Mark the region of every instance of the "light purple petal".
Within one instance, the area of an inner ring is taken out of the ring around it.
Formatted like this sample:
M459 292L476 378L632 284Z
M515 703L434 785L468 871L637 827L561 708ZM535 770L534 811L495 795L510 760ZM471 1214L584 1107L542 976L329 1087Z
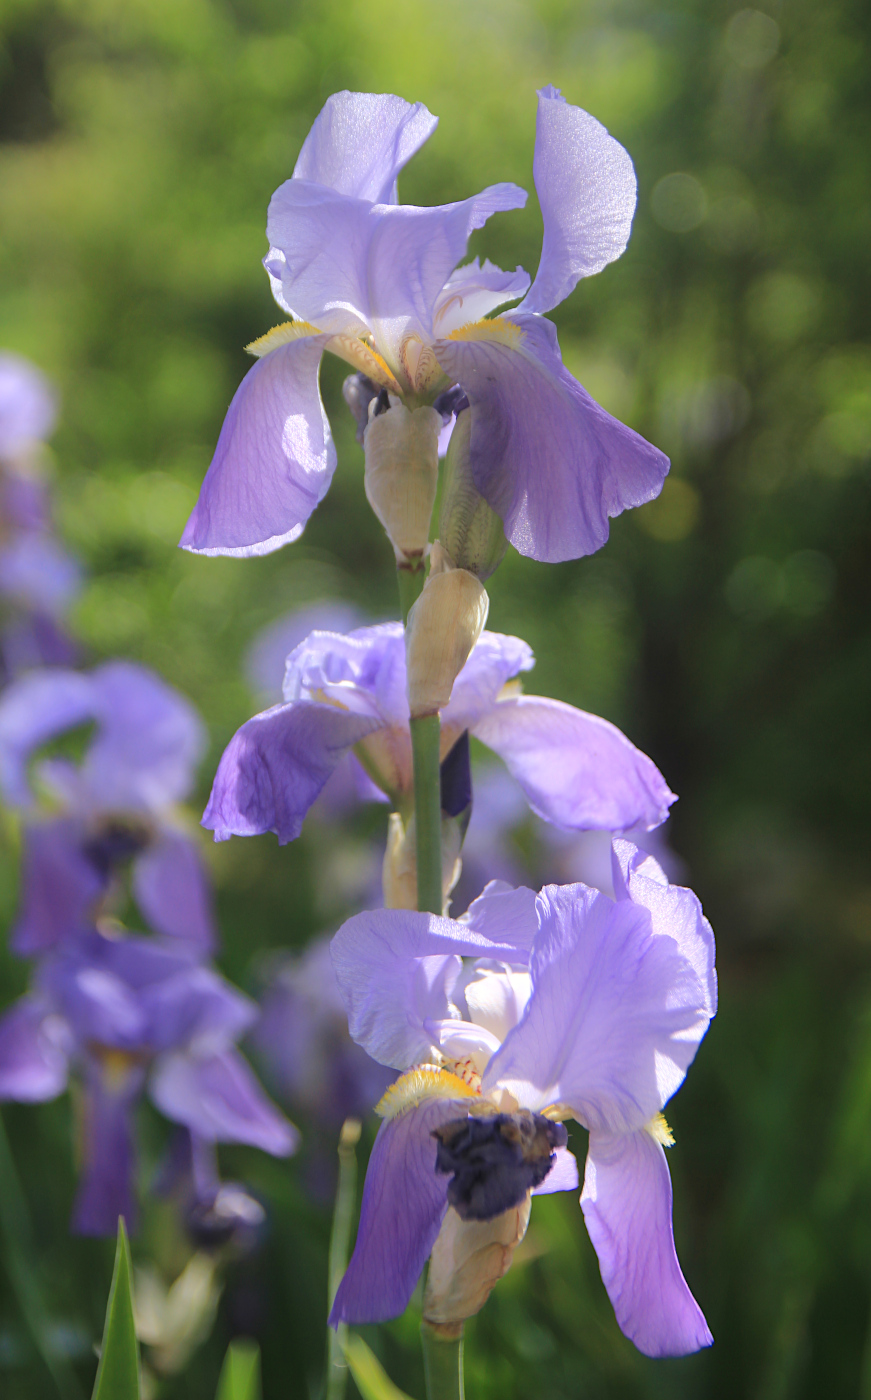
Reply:
M509 1035L487 1067L482 1086L485 1093L498 1086L509 1089L523 1106L538 1110L553 1104L567 1105L590 1130L633 1131L649 1122L678 1088L710 1021L707 989L671 934L652 929L649 911L628 901L615 902L583 885L545 886L537 900L540 928L530 963L534 988L523 1020Z
M344 633L359 625L362 620L360 610L352 604L324 600L286 614L269 624L258 633L246 653L245 670L250 686L269 704L280 703L287 658L314 630Z
M9 685L0 699L0 782L5 800L12 805L29 806L32 799L27 776L28 762L33 751L65 730L93 719L98 711L99 700L91 676L57 668L24 676Z
M444 337L457 328L481 320L500 306L522 296L528 289L530 280L528 275L520 266L513 272L506 272L486 260L481 267L477 257L470 263L455 269L436 300L433 315L433 328L436 336Z
M515 325L521 330L515 343L511 332L499 331L473 338L439 341L433 351L446 372L466 389L473 413L469 456L476 487L503 520L507 537L520 553L548 563L575 558L597 551L608 539L608 519L657 496L669 466L665 455L603 410L562 365L554 326L540 318L514 313L493 323L495 327Z
M57 409L56 395L44 375L29 361L10 352L3 352L0 356L0 457L11 457L34 442L47 439L53 430Z
M292 315L333 333L359 334L371 329L381 350L393 354L406 332L430 337L434 304L453 270L465 253L469 236L495 213L524 206L527 194L512 184L495 185L463 202L433 207L378 205L345 196L296 177L284 183L271 197L266 233L272 246L264 262L277 300Z
M342 194L379 203L396 203L395 190L398 173L413 155L429 138L439 122L422 103L410 104L399 96L341 91L330 96L315 121L303 145L294 170L294 178L308 180L328 187Z
M404 630L401 623L389 622L356 629L346 635L330 632L315 631L288 655L284 684L284 698L288 701L314 698L321 694L348 709L368 715L378 714L386 723L407 725L409 714L406 685Z
M715 943L713 931L697 897L690 889L669 883L663 871L653 856L625 840L615 839L613 843L612 868L617 899L629 899L650 913L654 935L672 937L705 989L707 1013L710 1019L717 1013L717 982L715 966Z
M553 699L522 696L501 701L478 721L471 732L501 757L514 778L520 783L534 813L561 827L618 831L636 826L653 827L664 821L674 797L655 765L610 722Z
M298 1136L295 1130L269 1101L242 1057L234 1051L228 1050L218 1054L198 1056L180 1053L168 1053L159 1057L154 1066L149 1087L150 1096L165 1116L186 1126L194 1133L208 1141L230 1141L251 1145L278 1156L289 1155L295 1148Z
M23 604L41 610L50 617L61 618L79 590L81 582L81 570L78 564L50 535L40 532L22 532L13 538L0 552L0 591Z
M467 1101L431 1100L381 1125L368 1165L355 1248L328 1320L333 1327L342 1322L353 1324L383 1321L403 1313L439 1232L447 1207L448 1176L436 1174L433 1129L467 1113Z
M120 961L112 948L100 946L109 942L95 934L91 940L83 940L42 966L40 985L46 996L69 1024L76 1041L80 1046L93 1043L135 1053L148 1043L148 1017L135 988L130 986L117 964Z
M577 1159L568 1148L556 1147L555 1152L556 1160L541 1185L533 1189L532 1195L551 1194L563 1191L573 1191L579 1189L580 1183Z
M318 368L327 337L316 335L298 338L264 355L245 376L229 407L211 464L180 542L181 548L209 555L255 556L269 553L298 538L312 512L327 492L336 464L336 455L318 386Z
M44 953L62 939L83 931L92 925L91 910L105 890L106 881L83 852L84 830L78 820L61 819L33 825L25 828L20 910L10 938L10 945L19 955L28 956Z
M119 1216L124 1218L128 1231L132 1233L136 1227L138 1215L134 1192L135 1152L133 1120L133 1106L141 1087L142 1071L132 1071L118 1087L103 1081L100 1072L95 1069L85 1090L82 1103L82 1177L74 1206L72 1228L77 1233L88 1235L116 1235Z
M333 965L348 1016L350 1034L378 1062L403 1070L430 1055L433 1039L423 1023L450 1019L450 998L464 956L525 962L526 952L517 953L515 910L510 909L506 929L495 919L477 919L480 928L431 914L405 910L376 910L355 915L341 927L331 942ZM522 935L531 938L524 927Z
M465 914L458 920L461 924L490 941L491 945L501 942L504 946L513 948L513 952L500 954L512 963L527 963L538 929L538 917L535 891L526 887L513 888L500 880L491 880L478 897L473 900Z
M95 669L92 678L99 702L99 728L82 766L82 776L88 786L94 805L105 810L146 809L157 810L185 798L190 792L197 763L206 745L205 729L194 707L181 693L148 668L128 661L111 661Z
M533 286L520 308L525 312L546 313L565 299L581 278L596 273L621 255L627 244L636 203L636 181L632 162L627 152L593 116L569 104L552 85L539 90L535 151L533 171L544 224L541 260Z
M51 1014L45 1002L37 998L25 997L13 1005L0 1019L0 1100L35 1102L53 1099L66 1087L68 1072L69 1035L61 1019Z
M212 951L217 941L209 881L196 843L182 832L164 828L156 841L134 863L132 875L135 898L144 916L156 932L183 940L204 952Z
M622 1137L591 1133L581 1203L587 1227L599 1259L602 1277L622 1331L645 1354L656 1357L685 1355L712 1344L713 1336L683 1277L675 1251L672 1228L672 1194L670 1176L662 1146L644 1130Z
M489 712L506 682L534 666L532 650L527 643L514 636L484 631L455 681L449 704L442 713L442 726L460 729L473 727L479 717Z
M356 742L381 727L381 721L324 704L302 701L275 707L253 718L240 728L222 755L202 824L215 832L216 840L226 840L232 835L251 835L274 831L282 844L298 837L305 815L341 759Z
M160 1051L193 1044L197 1049L222 1050L249 1030L257 1017L256 1004L232 986L212 968L195 963L186 964L180 960L180 966L164 968L163 974L139 989L138 1002L146 1018L145 1038L150 1048Z

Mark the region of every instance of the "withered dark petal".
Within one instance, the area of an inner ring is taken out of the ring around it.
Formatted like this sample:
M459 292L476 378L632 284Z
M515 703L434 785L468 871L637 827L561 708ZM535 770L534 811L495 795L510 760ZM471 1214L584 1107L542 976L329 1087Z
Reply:
M565 1147L568 1139L565 1127L528 1110L521 1110L514 1114L496 1114L484 1117L478 1115L452 1120L432 1133L437 1140L436 1171L452 1177L448 1187L448 1202L463 1220L487 1221L520 1204L529 1192L542 1183L554 1164L556 1147Z

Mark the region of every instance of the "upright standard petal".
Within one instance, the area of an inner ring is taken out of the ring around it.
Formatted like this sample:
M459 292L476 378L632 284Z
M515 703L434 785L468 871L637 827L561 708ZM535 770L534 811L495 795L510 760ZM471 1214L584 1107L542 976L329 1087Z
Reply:
M533 993L522 1020L487 1066L481 1091L505 1087L525 1106L537 1111L554 1104L566 1105L590 1131L631 1132L651 1121L679 1086L709 1023L706 989L672 937L653 933L649 911L628 901L615 902L583 885L546 886L537 898L540 928L531 959Z
M571 106L552 85L539 90L533 174L545 225L540 263L532 288L519 309L525 312L546 313L568 297L580 278L594 274L621 255L627 244L636 203L636 180L631 158L600 122L578 107Z
M315 182L342 194L376 203L396 203L396 180L401 169L434 132L439 120L421 102L412 104L397 96L343 91L330 96L315 121L303 145L293 173L294 178Z
M290 1155L299 1139L296 1131L269 1101L242 1057L235 1050L227 1049L216 1054L168 1053L158 1057L152 1073L149 1091L154 1102L167 1117L186 1126L196 1135L208 1141L238 1142L257 1147L276 1156Z
M210 886L200 855L194 842L182 832L164 828L155 843L138 858L133 867L133 883L136 900L149 923L157 932L183 940L203 952L213 951L216 940Z
M222 756L202 822L221 841L234 835L254 835L273 830L282 844L298 837L305 815L345 753L358 741L381 727L381 720L347 711L332 705L302 700L273 708L251 719L239 729Z
M434 1037L423 1025L460 1017L451 1003L451 993L461 970L461 957L486 958L524 964L532 932L520 923L529 903L523 890L516 901L495 901L507 910L505 923L483 914L484 895L477 902L476 916L469 924L417 911L395 909L364 912L347 920L334 937L331 945L333 965L348 1017L351 1035L374 1059L400 1070L428 1057Z
M0 1100L36 1102L52 1099L61 1093L66 1086L68 1076L69 1034L61 1018L52 1015L48 1005L37 997L25 997L13 1005L0 1019Z
M599 1259L601 1274L621 1330L643 1353L654 1357L681 1356L711 1345L713 1338L703 1315L685 1282L675 1251L672 1227L672 1194L670 1176L662 1146L644 1129L623 1137L591 1132L581 1204L589 1233Z
M311 333L288 342L266 354L245 376L228 410L213 459L180 543L185 550L212 555L252 556L268 553L299 537L311 513L326 493L335 470L336 455L318 386L318 366L328 336Z
M23 676L6 689L0 701L0 782L6 802L19 806L28 806L32 799L27 773L29 759L34 750L66 730L95 718L98 711L99 701L91 676L58 668Z
M533 811L547 821L566 828L617 831L638 827L649 829L665 821L670 803L676 800L655 765L610 722L549 698L518 696L493 705L472 730L475 736L499 755L522 788Z
M531 283L528 274L519 266L513 273L504 271L486 259L482 267L477 256L471 263L455 268L436 300L433 315L433 329L436 336L445 337L457 328L480 320L489 315L499 307L524 295Z
M434 1098L381 1125L369 1161L354 1252L336 1296L329 1322L334 1327L343 1322L354 1324L384 1321L403 1313L437 1237L447 1208L448 1176L435 1174L436 1149L432 1136L433 1130L467 1113L467 1102Z
M669 466L665 455L603 410L562 365L555 329L547 320L516 313L461 330L435 345L434 352L443 369L466 389L472 412L470 459L476 487L503 521L507 537L520 553L544 562L557 562L596 552L608 539L608 519L657 496Z

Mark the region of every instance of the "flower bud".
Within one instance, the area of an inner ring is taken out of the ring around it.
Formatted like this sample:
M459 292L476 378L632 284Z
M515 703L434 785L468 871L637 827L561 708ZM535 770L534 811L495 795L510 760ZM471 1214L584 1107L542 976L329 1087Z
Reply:
M384 904L387 909L418 909L417 887L416 834L413 816L406 828L400 815L394 811L389 818L387 845L382 868L382 877ZM445 908L462 871L462 863L460 858L461 834L456 821L450 819L442 821L441 857L442 861L442 888Z
M396 401L384 412L372 412L379 402L376 398L369 405L370 418L364 434L366 496L390 538L399 564L414 562L422 557L427 546L438 477L438 438L442 423L441 416L430 406L411 411Z
M507 547L502 520L478 492L472 477L469 453L471 430L471 410L466 408L458 413L447 451L439 519L439 538L457 566L470 572L483 581L489 578L504 557Z
M520 1204L488 1221L463 1221L452 1207L448 1210L432 1251L423 1303L423 1320L436 1328L454 1326L480 1311L496 1283L510 1267L515 1249L524 1238L529 1219L531 1198L528 1194Z
M412 719L437 713L448 704L455 679L471 654L485 624L489 606L488 595L479 580L467 570L454 567L451 559L437 540L432 548L430 573L421 595L410 611L406 627L407 684L410 712Z

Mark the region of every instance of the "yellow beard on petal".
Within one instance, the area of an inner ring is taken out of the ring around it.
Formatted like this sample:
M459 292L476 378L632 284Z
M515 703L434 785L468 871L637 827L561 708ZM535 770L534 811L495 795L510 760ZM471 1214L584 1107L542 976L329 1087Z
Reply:
M450 332L445 339L468 341L492 341L516 350L525 335L523 329L512 321L499 317L492 319L469 323Z
M674 1145L674 1136L662 1112L655 1115L645 1127L649 1134L664 1147L670 1147Z
M480 1092L451 1071L431 1065L420 1065L406 1072L386 1091L374 1110L378 1116L390 1120L430 1099L480 1099Z
M318 328L305 321L288 321L275 327L245 347L246 352L258 358L265 356L281 346L298 339L320 334Z

